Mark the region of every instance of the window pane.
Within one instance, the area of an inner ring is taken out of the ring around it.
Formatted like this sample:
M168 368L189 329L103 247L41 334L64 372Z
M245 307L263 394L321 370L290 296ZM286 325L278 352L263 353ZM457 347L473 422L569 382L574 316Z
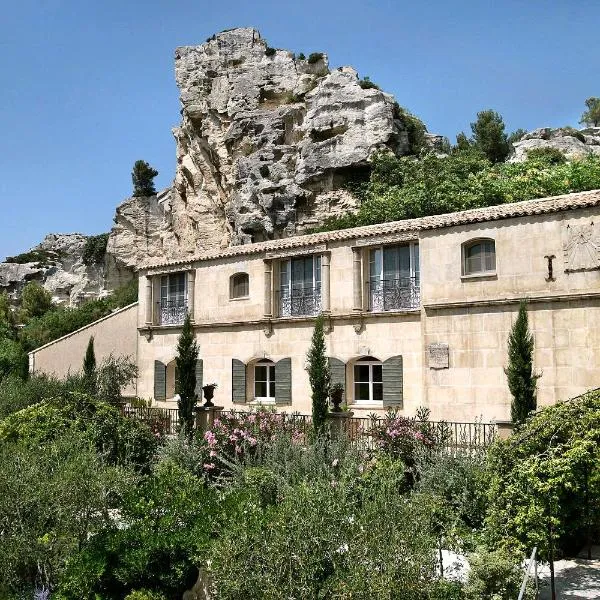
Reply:
M369 382L369 365L363 365L357 364L354 368L354 378L355 382Z
M267 379L267 366L256 366L255 369L255 380L258 381L266 381Z
M267 397L267 383L263 381L256 381L255 384L255 397Z
M275 383L272 379L269 384L269 397L271 398L275 398Z
M413 248L413 271L417 279L418 279L420 271L420 266L419 245L414 243Z
M289 260L284 260L286 261L281 261L280 266L280 289L283 296L287 295L287 292L289 284Z
M379 281L381 272L381 264L382 258L380 249L370 250L370 276L371 280L375 280Z
M274 365L270 365L268 368L268 370L269 380L274 382L275 380L275 367Z
M320 256L316 256L315 258L314 256L315 282L315 286L316 288L320 288L321 276L321 258Z
M369 395L369 383L355 383L355 400L360 401L366 400L370 400Z
M398 278L399 264L398 247L385 247L383 253L383 278L387 281L392 281Z
M383 365L379 364L377 365L373 365L372 368L373 377L373 381L377 382L381 382L382 380L382 366Z
M373 400L378 401L384 400L383 399L383 384L381 383L375 383L377 382L373 383Z

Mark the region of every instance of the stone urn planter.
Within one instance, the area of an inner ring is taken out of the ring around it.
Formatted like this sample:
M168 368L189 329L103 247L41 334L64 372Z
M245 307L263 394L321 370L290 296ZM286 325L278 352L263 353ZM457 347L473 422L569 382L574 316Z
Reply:
M332 439L340 439L342 436L349 437L353 434L350 426L352 422L351 420L354 414L352 411L337 411L331 410L326 416L329 426Z
M202 388L205 401L203 405L205 407L210 407L214 406L212 399L214 396L214 390L218 387L216 383L212 383L203 386Z
M215 420L224 408L223 406L216 406L212 403L210 407L205 405L195 407L196 419L196 430L203 434L212 428Z
M330 397L333 407L332 411L336 413L343 412L341 406L343 399L344 390L344 386L340 383L335 383L331 388L330 393Z

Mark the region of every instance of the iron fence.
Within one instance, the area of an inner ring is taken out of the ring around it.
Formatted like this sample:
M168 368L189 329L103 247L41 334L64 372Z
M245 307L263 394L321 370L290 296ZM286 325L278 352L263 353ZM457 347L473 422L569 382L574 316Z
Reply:
M158 319L160 325L177 325L183 323L187 314L188 307L187 304L187 300L183 299L177 300L163 300L157 304Z
M400 277L400 278L380 280L371 280L369 284L370 290L370 298L371 310L375 312L408 309L414 309L420 307L420 286L419 279L415 277Z
M284 288L281 290L280 303L280 316L286 316L317 315L321 309L321 290L320 286L299 286L293 285L291 290Z
M495 440L497 433L496 424L481 421L465 422L437 421L422 421L415 419L409 420L430 439L437 450L453 453L478 451L486 449ZM126 405L122 410L124 415L145 422L155 431L169 435L176 434L179 428L179 411L175 408L136 408ZM366 417L353 417L348 419L345 430L351 442L365 449L375 449L376 441L372 433L373 429L383 427L390 421L384 416L373 416ZM312 416L307 414L280 412L282 423L292 425L303 433L307 440L312 426ZM233 409L222 412L222 416L241 417L248 415L251 411Z

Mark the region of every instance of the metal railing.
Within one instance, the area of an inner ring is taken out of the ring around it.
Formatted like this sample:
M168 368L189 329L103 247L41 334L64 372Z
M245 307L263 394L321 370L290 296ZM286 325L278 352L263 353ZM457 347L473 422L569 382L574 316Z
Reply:
M535 595L536 600L539 596L539 586L537 564L537 547L534 547L530 558L528 562L526 571L523 578L518 598L517 600L523 600L527 588L527 584L531 576L531 570L533 565L534 572L533 577L534 577Z
M413 419L413 423L433 441L437 450L452 453L467 453L487 448L496 438L497 429L495 423L475 422L420 421ZM147 423L151 428L160 429L160 433L171 435L177 433L179 424L179 411L175 408L136 408L124 406L121 414ZM354 417L349 419L345 430L351 442L365 449L374 449L377 445L370 432L374 428L386 424L386 417ZM279 412L283 424L292 424L307 437L312 426L312 416L307 414ZM222 412L222 416L244 416L251 412L243 410L228 410Z
M379 280L372 279L369 283L370 297L370 309L375 312L389 311L407 309L415 309L420 307L420 280L416 277L402 277L393 279Z
M188 310L187 299L181 300L164 300L158 303L157 306L158 324L163 325L174 325L183 324Z
M179 410L175 408L139 407L134 407L126 405L121 408L121 413L125 416L142 422L148 425L153 432L158 435L173 435L177 433L179 429Z
M292 316L317 315L321 309L321 286L297 286L293 284L291 290L283 288L280 293L280 316Z

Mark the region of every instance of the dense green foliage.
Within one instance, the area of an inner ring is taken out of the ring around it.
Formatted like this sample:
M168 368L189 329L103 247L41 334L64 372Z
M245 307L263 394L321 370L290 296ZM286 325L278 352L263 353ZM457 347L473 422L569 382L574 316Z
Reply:
M529 552L536 545L542 558L546 560L553 554L577 552L589 538L596 539L600 530L600 393L596 390L569 401L541 409L510 437L493 448L490 458L491 487L489 491L490 509L487 517L488 535L492 544Z
M28 366L28 360L27 355L24 351L22 345L17 341L8 337L0 337L0 385L4 385L4 381L7 376L13 375L23 379L27 376Z
M330 388L330 375L325 343L324 328L324 320L323 315L319 315L316 320L311 342L307 356L308 373L312 396L312 421L314 430L317 435L323 435L325 428L325 423L328 407Z
M502 117L496 112L492 110L485 110L478 113L476 121L471 124L474 145L479 150L493 163L503 162L507 158L510 149L508 139L504 130L505 126Z
M153 168L145 161L141 160L137 160L134 165L132 173L133 193L133 197L140 197L151 196L156 194L154 183L154 178L158 175L158 171Z
M94 236L89 236L86 240L83 252L82 259L84 264L87 265L99 264L103 261L106 251L109 236L108 232Z
M91 394L94 394L96 390L96 360L94 348L94 337L90 336L83 363L82 376L86 386Z
M59 257L58 253L52 251L40 249L34 249L27 252L19 254L20 255L6 257L5 262L10 263L24 264L27 263L36 263L40 266L50 266L56 263Z
M375 89L380 90L380 88L378 85L371 81L369 77L365 76L363 79L359 80L359 84L362 89Z
M349 214L341 218L328 220L320 230L330 230L445 213L600 188L600 157L594 156L562 164L555 164L553 157L535 155L522 163L506 163L494 165L476 149L469 147L465 150L453 150L448 157L439 157L432 153L423 154L419 160L409 157L398 158L389 154L380 154L374 158L369 182L354 184L351 189L359 197L360 205L356 214Z
M314 64L318 62L324 58L324 54L320 52L312 52L314 53L310 53L307 60L308 64Z
M523 423L529 414L536 409L536 381L538 377L533 370L533 362L534 340L529 328L527 311L525 302L521 302L516 320L511 329L508 340L508 365L505 370L508 382L508 386L512 396L511 409L511 418L514 424Z
M584 124L596 127L600 125L600 98L596 97L589 97L585 102L587 109L582 115L580 122Z
M178 339L176 361L177 376L176 385L176 392L179 396L178 405L180 418L182 427L189 433L192 433L194 422L194 408L198 400L196 392L196 363L198 359L199 350L195 339L190 315L188 313L185 318L181 334Z
M51 295L42 285L35 281L31 281L24 286L21 295L21 304L22 318L26 320L28 319L42 316L52 308L52 299Z

